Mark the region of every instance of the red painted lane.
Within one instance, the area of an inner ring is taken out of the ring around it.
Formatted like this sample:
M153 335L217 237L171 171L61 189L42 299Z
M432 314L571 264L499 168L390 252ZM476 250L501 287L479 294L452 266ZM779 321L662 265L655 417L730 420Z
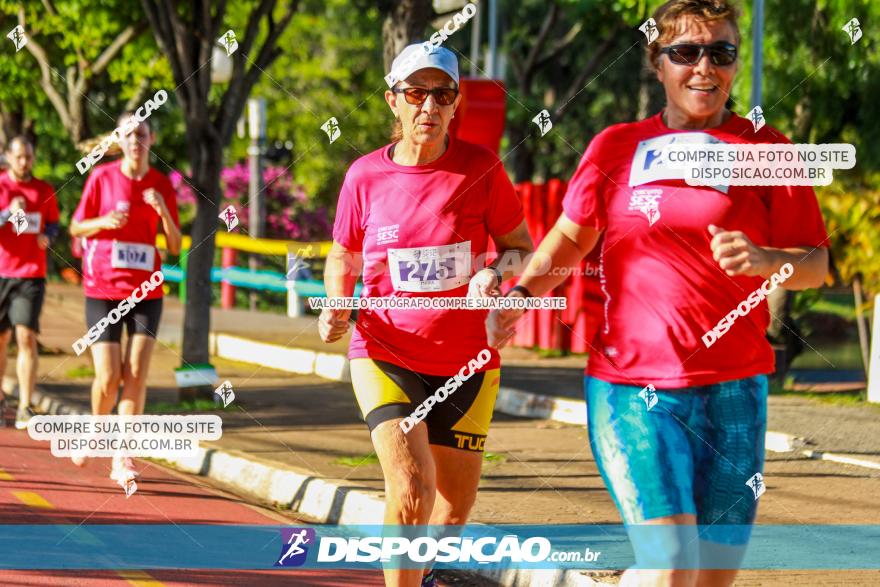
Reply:
M278 523L250 508L197 487L144 460L135 460L141 475L138 479L138 491L127 499L121 487L109 478L110 458L89 459L83 468L76 467L69 458L59 458L51 455L47 442L34 441L27 436L26 432L3 429L0 433L0 468L14 477L14 481L0 481L0 486L15 491L36 492L56 507L56 511L37 511L41 523L68 523L58 518L67 518L77 525L87 518L87 523L172 523L261 524ZM30 509L6 492L3 501L19 505L22 515Z
M52 457L47 443L30 439L26 432L0 428L0 524L172 524L222 524L297 525L297 520L259 511L242 500L227 497L208 488L197 486L146 461L136 459L136 466L141 473L136 494L127 499L121 487L109 478L110 459L90 459L86 467L78 469L69 458ZM295 585L324 587L348 585L383 585L381 573L358 571L267 571L189 570L104 571L74 570L42 571L0 571L0 585L116 586L133 585L148 587L163 585Z

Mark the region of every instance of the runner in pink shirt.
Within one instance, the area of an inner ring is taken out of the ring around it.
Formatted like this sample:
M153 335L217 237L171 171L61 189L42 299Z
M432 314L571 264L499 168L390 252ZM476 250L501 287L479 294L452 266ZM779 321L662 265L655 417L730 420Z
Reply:
M683 172L662 154L668 144L789 143L788 139L768 124L759 129L725 107L734 80L740 38L734 8L724 0L669 0L653 14L660 35L648 48L648 57L666 91L666 109L646 120L611 126L592 139L569 185L560 217L535 254L550 267L530 263L509 296L543 295L561 282L559 269L576 265L603 236L600 260L600 284L604 297L602 324L592 344L585 386L590 444L600 472L618 508L636 552L637 570L627 570L620 585L732 585L763 490L764 438L766 427L767 374L774 371L774 355L764 335L768 322L766 293L780 286L793 291L821 286L828 270L827 234L812 187L803 186L689 186ZM493 311L487 323L490 344L501 346L512 336L520 311Z
M14 330L18 351L17 369L19 400L15 426L24 430L33 413L30 407L30 398L34 390L38 364L38 346L39 320L45 292L47 250L58 235L59 212L54 190L51 185L32 176L35 149L25 136L16 136L9 143L5 154L10 168L0 174L0 378L5 373L7 349ZM5 397L0 390L0 419L4 412Z
M497 156L482 147L452 138L446 130L459 103L457 58L442 47L427 54L418 43L408 47L395 59L392 71L398 79L384 97L400 123L391 144L356 160L348 171L339 197L332 249L324 273L328 297L351 297L358 277L363 271L363 298L409 299L497 296L501 281L518 273L532 247L518 197ZM444 309L360 309L349 350L352 384L386 479L386 525L464 525L475 501L484 447L500 379L498 352L488 348L484 324L487 311ZM323 310L319 320L320 335L327 343L338 339L348 330L350 310ZM419 569L385 569L387 584L406 586L433 585L433 574ZM490 237L501 257L483 269Z
M73 344L77 355L90 346L95 368L95 377L92 387L92 410L94 415L108 415L116 407L119 415L143 414L146 396L146 384L150 360L162 312L162 292L161 258L154 244L160 227L167 240L169 254L180 254L181 239L175 192L169 179L149 165L150 149L156 139L147 121L143 121L120 141L124 159L97 166L87 180L80 203L73 215L70 230L72 236L83 239L83 272L88 332ZM125 487L137 474L130 458L114 458L111 477ZM121 343L123 325L128 332L127 345L123 354ZM122 128L134 113L126 112L117 121ZM81 466L85 461L78 455L73 461ZM123 390L117 404L120 382Z

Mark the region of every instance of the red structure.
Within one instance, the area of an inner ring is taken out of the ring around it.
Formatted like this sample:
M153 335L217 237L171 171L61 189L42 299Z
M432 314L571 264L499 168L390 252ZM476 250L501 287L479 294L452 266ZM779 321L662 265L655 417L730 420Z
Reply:
M591 324L597 320L595 303L587 304L588 290L585 274L586 261L582 260L574 274L548 296L567 297L567 310L531 310L519 321L513 342L514 346L535 347L546 350L568 351L574 353L588 353L590 349ZM553 226L562 212L562 200L568 184L560 180L554 179L545 184L520 183L515 186L522 200L529 232L536 247Z
M234 308L235 303L236 287L226 281L221 281L221 308L226 309ZM221 265L223 269L236 266L237 251L235 249L223 247L221 255Z
M504 132L506 108L506 92L503 83L497 80L477 79L462 79L460 83L462 101L450 124L449 131L455 137L487 147L497 154L499 151L501 138Z

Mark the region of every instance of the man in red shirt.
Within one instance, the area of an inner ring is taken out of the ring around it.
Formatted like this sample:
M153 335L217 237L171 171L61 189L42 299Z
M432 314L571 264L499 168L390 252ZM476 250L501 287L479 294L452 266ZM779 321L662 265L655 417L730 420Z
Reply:
M39 330L39 317L45 293L46 251L58 233L59 210L52 185L31 176L34 159L34 148L27 138L19 135L10 141L6 153L9 169L0 175L0 270L0 375L5 372L8 344L14 327L18 349L17 372L20 398L15 428L24 429L33 413L30 409L30 397L34 388L38 362L37 337Z

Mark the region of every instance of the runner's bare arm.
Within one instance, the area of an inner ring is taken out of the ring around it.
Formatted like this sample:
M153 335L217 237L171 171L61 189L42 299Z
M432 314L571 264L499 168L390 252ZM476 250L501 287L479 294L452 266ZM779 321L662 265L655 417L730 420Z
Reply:
M531 259L518 283L535 296L543 295L562 283L573 272L566 270L575 266L592 250L599 238L599 231L593 228L579 225L562 213L554 226L541 242L537 250Z
M162 223L163 231L166 237L168 252L172 255L179 255L181 250L182 240L181 230L178 228L169 214L162 216Z
M328 254L325 266L324 280L327 297L352 297L357 280L363 268L363 259L361 253L347 250L341 245L334 241ZM321 311L318 323L319 333L323 341L329 343L340 339L349 329L348 320L352 311L348 309L330 309L326 308Z
M179 255L181 250L182 241L182 237L180 229L175 223L172 216L163 203L163 210L160 214L162 223L162 229L166 239L168 251L171 255Z
M352 297L356 282L363 268L363 259L361 253L347 250L341 245L334 241L328 254L325 265L324 276L325 287L328 297Z
M824 282L829 270L828 249L823 247L802 247L782 248L764 247L754 244L745 233L738 231L728 231L710 224L709 230L712 237L710 244L714 259L728 275L760 276L769 279L774 273L778 273L783 265L790 262L794 269L792 274L780 285L788 290L799 290L820 287Z
M829 272L829 256L828 249L824 247L815 248L811 247L803 247L780 249L765 247L765 251L770 257L769 265L771 269L767 274L762 276L766 277L779 271L780 267L786 263L791 263L794 268L794 273L780 285L787 290L799 290L822 287Z
M568 218L563 213L549 233L544 237L537 250L530 260L518 284L526 288L533 296L542 296L564 281L565 277L572 273L569 269L575 266L592 250L599 238L599 230L579 225ZM509 343L515 333L515 323L526 312L520 309L492 310L486 320L487 341L490 346L501 348ZM509 295L524 297L523 292L514 290Z
M75 238L92 236L104 230L119 228L127 222L127 214L117 211L113 211L106 215L80 221L72 220L69 230L70 234Z
M522 221L512 232L499 236L493 236L493 241L499 256L489 265L498 269L502 276L502 282L521 274L530 256L534 250L534 244L528 232L526 222Z

